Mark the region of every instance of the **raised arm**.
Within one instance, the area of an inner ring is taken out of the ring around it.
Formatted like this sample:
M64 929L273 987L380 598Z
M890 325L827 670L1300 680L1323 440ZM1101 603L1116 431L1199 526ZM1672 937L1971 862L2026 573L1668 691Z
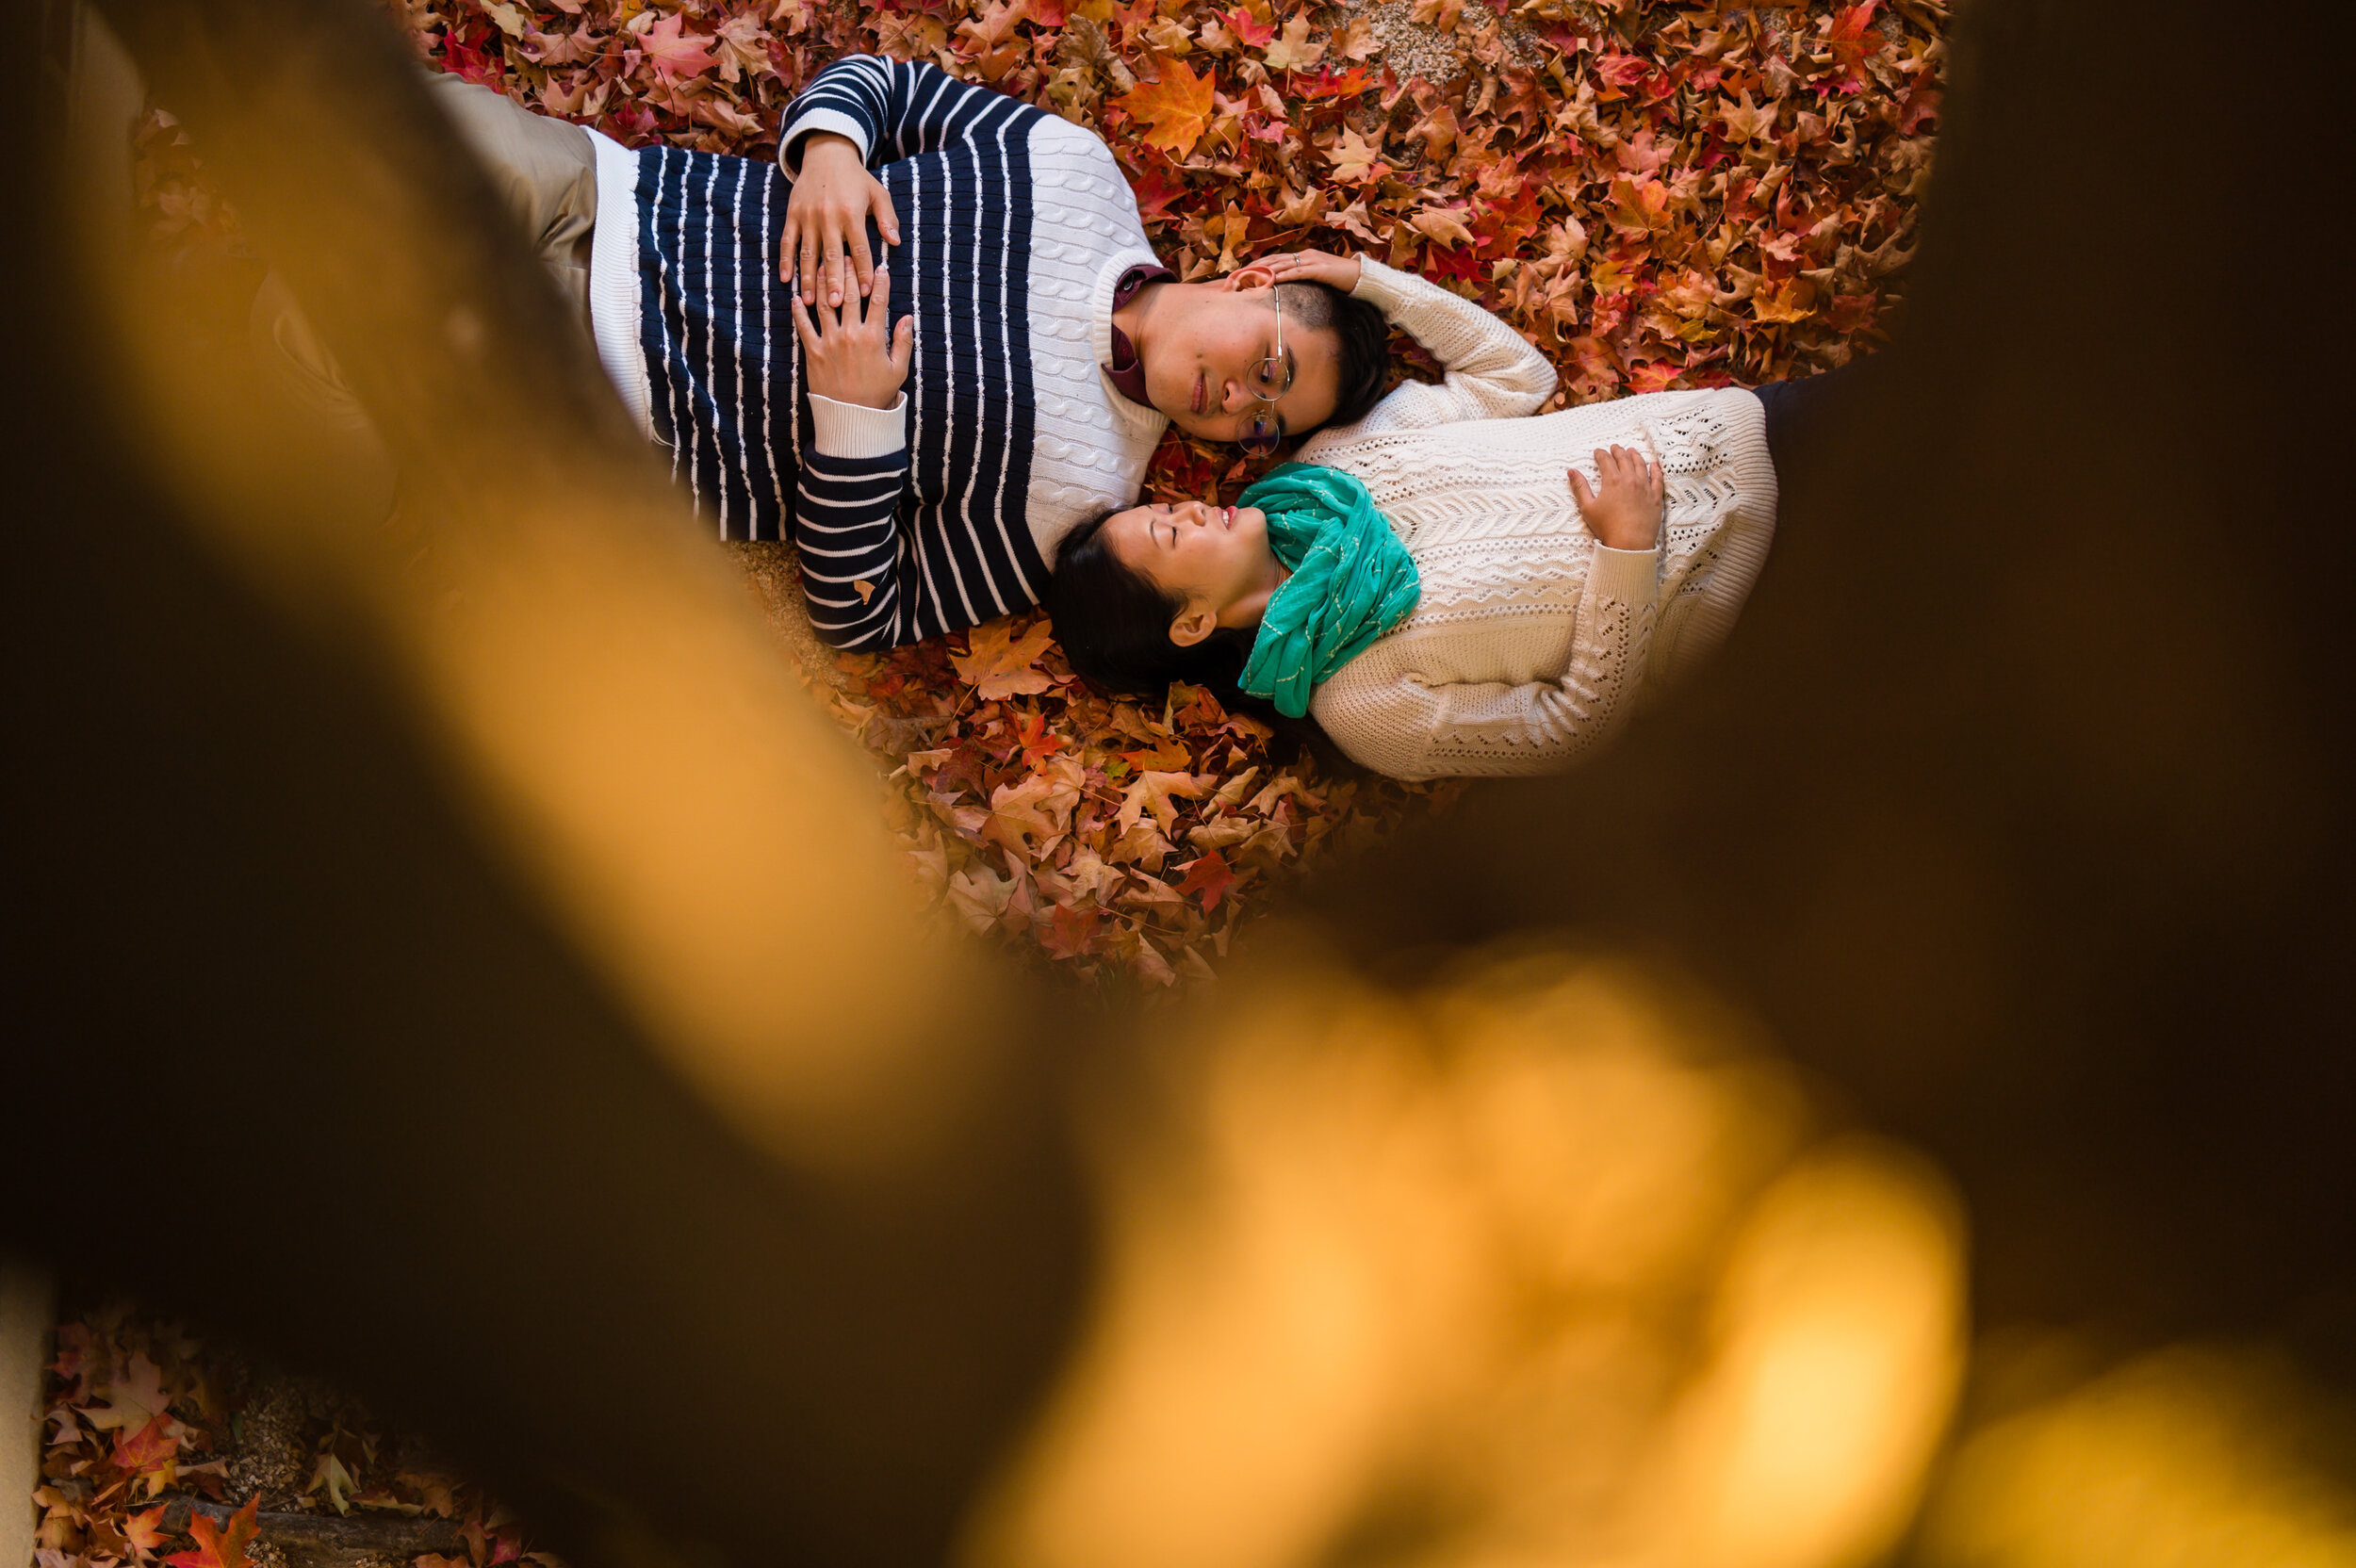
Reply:
M1029 120L1042 111L993 90L960 82L930 63L894 60L878 55L849 56L825 68L789 106L779 130L779 161L789 181L801 173L803 139L814 132L831 133L851 141L868 170Z
M1459 420L1525 416L1535 412L1554 391L1558 380L1551 366L1517 331L1490 312L1421 277L1395 270L1366 257L1336 258L1307 251L1265 262L1281 283L1294 277L1330 282L1376 305L1392 324L1413 336L1440 361L1445 374L1441 384L1401 383L1357 424L1319 433L1338 442L1388 430L1418 428Z

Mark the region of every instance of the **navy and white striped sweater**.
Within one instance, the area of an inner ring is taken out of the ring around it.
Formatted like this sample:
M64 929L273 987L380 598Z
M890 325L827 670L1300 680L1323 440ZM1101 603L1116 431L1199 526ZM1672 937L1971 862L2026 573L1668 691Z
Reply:
M850 136L892 194L903 238L888 255L893 317L917 320L903 444L828 438L848 412L812 403L804 384L788 289L776 275L789 188L775 166L660 146L639 152L635 195L639 333L652 433L673 449L675 473L727 538L790 538L799 548L810 616L820 636L838 647L881 648L941 634L1038 602L1059 538L1083 519L1133 499L1165 420L1121 397L1099 368L1109 356L1110 293L1121 270L1153 257L1117 163L1096 137L1019 101L954 80L933 66L854 56L825 70L790 108L779 139L789 157L813 129Z

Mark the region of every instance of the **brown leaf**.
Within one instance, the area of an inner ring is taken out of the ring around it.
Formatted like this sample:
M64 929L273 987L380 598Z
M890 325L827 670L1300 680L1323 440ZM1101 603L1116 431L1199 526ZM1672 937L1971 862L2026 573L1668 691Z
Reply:
M1009 617L976 627L969 633L969 653L950 659L958 675L985 700L996 700L1019 694L1037 694L1053 689L1054 678L1033 667L1051 644L1052 634L1045 622L1035 623L1018 638L1014 636L1015 618Z

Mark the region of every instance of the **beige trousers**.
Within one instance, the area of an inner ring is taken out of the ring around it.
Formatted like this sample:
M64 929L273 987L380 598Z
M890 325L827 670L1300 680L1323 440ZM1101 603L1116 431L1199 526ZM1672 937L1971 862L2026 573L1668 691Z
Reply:
M588 285L592 236L597 213L596 162L589 139L580 127L527 110L491 90L448 74L429 74L430 89L491 176L497 191L575 309L582 332L589 333ZM307 320L291 290L273 269L258 289L250 317L250 344L264 375L335 442L354 449L350 459L380 473L380 482L362 488L381 492L390 507L392 468L378 449L365 410L351 391L332 353Z

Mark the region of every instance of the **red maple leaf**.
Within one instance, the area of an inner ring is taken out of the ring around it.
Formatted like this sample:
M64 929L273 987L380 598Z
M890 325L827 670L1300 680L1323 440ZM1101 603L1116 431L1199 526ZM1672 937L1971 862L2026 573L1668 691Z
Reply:
M1219 18L1228 30L1248 46L1255 49L1264 48L1276 37L1278 30L1273 21L1264 23L1256 20L1247 9L1240 8L1219 13Z
M1849 93L1861 90L1864 60L1878 51L1881 40L1868 31L1880 0L1866 0L1862 3L1846 8L1836 17L1826 41L1840 74L1839 90Z
M1358 65L1343 70L1327 63L1309 74L1297 74L1292 78L1291 87L1295 95L1307 100L1320 100L1355 96L1373 90L1377 84L1366 67Z
M1188 194L1188 188L1182 182L1169 179L1166 166L1150 168L1131 182L1131 189L1136 199L1141 219L1150 223L1158 219L1168 219L1171 203Z
M1182 894L1200 893L1204 912L1213 912L1237 879L1220 853L1215 850L1181 867L1186 874L1176 889Z
M1058 905L1052 910L1046 927L1040 934L1041 944L1052 956L1061 959L1075 958L1086 955L1101 925L1102 914L1096 907Z
M197 1550L173 1555L164 1560L170 1568L253 1568L245 1550L257 1532L258 1494L233 1514L224 1526L217 1526L207 1513L192 1512L188 1531L197 1543Z

